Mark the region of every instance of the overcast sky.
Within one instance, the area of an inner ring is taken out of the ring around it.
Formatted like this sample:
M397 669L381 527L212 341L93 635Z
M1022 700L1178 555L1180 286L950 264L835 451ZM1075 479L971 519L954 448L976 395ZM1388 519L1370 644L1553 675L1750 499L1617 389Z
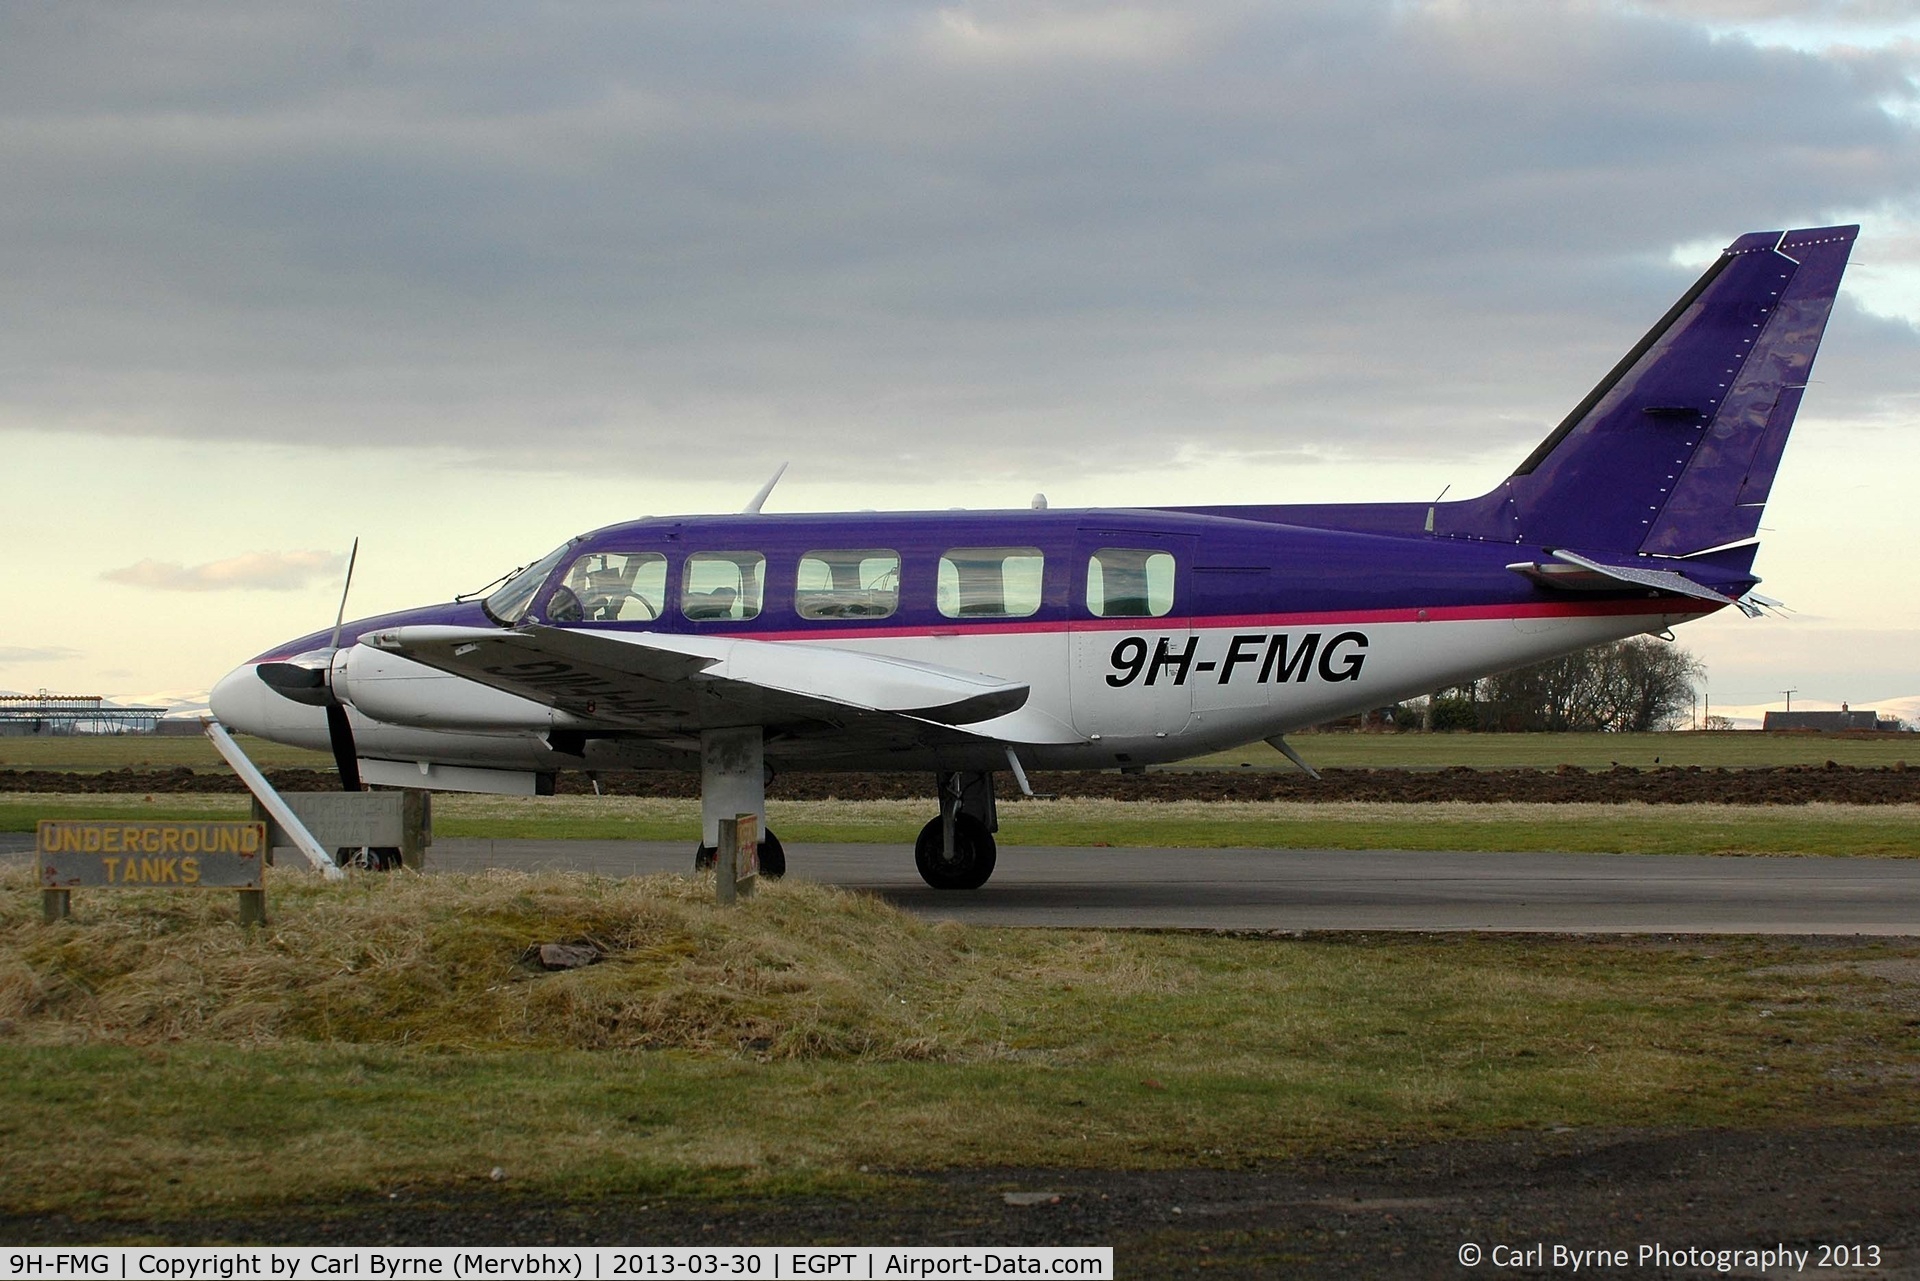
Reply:
M770 509L1024 505L1036 490L1063 504L1457 497L1494 485L1668 305L1721 245L1747 230L1861 221L1864 233L1770 508L1760 571L1798 614L1786 621L1713 620L1682 632L1726 702L1920 694L1914 480L1920 473L1920 7L1908 2L969 4L104 4L53 1L0 7L0 439L13 481L11 606L0 618L0 687L135 695L196 690L271 642L330 623L346 545L363 536L356 613L447 598L593 525L653 512L737 509L782 459L794 462Z

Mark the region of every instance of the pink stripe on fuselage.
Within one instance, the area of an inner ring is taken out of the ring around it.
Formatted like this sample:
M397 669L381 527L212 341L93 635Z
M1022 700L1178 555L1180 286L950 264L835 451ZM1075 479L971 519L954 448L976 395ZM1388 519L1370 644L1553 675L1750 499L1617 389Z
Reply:
M716 631L699 633L768 641L941 636L959 636L1111 631L1253 629L1370 624L1598 617L1646 614L1711 614L1724 606L1700 600L1670 597L1611 601L1520 603L1284 613L1254 613L1196 617L1167 616L1041 621L955 622L941 627L869 626L838 627L826 621L812 628L769 632Z

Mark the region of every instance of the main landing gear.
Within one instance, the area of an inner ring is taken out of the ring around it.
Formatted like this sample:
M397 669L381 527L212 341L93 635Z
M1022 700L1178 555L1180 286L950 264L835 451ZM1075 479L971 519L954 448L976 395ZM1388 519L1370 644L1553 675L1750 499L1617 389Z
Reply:
M997 849L993 833L998 828L991 773L983 772L944 772L936 775L941 814L923 827L915 843L915 863L924 881L934 889L977 889L986 883L995 868Z
M747 813L757 816L760 825L759 874L773 880L785 875L786 863L783 845L765 825L764 793L769 774L764 761L764 736L760 726L704 730L701 734L701 779L702 835L693 863L697 871L711 870L716 864L720 824Z
M772 879L778 879L784 876L786 869L784 848L776 835L769 830L762 832L758 849L759 875ZM717 862L717 848L703 843L696 848L694 866L696 871L712 871Z
M992 773L985 771L942 771L935 775L940 814L921 829L915 843L915 864L925 883L937 890L971 890L985 885L995 869L997 850L994 834L998 827ZM720 825L747 813L760 819L759 869L761 875L776 879L786 872L786 856L780 840L765 826L764 796L768 775L765 765L763 731L758 727L704 730L701 735L701 781L702 837L694 858L695 871L711 870L716 864Z

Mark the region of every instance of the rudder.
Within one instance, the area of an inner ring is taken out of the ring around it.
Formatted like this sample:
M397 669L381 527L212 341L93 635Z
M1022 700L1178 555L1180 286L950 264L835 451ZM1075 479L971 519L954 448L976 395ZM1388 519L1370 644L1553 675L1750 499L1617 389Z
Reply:
M1858 228L1851 226L1749 234L1738 239L1498 489L1478 498L1437 508L1435 534L1601 551L1682 556L1753 538Z

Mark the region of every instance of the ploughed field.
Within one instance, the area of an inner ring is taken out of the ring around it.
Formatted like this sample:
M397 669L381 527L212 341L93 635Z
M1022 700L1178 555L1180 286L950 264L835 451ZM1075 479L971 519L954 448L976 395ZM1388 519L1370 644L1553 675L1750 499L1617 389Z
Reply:
M1300 773L1260 769L1162 770L1136 775L1101 772L1035 772L1030 778L1037 792L1065 797L1142 801L1258 801L1411 803L1484 802L1787 805L1815 803L1878 805L1920 803L1920 770L1901 763L1864 767L1830 762L1742 768L1658 765L1591 770L1567 763L1552 769L1448 767L1440 770L1331 768L1317 780ZM241 793L241 780L222 767L181 767L121 768L90 772L20 769L0 770L0 793ZM930 795L930 781L921 773L793 773L778 775L768 789L769 800L826 801L918 800ZM605 795L689 798L698 796L698 778L691 773L603 772L597 778ZM267 770L270 780L283 792L332 791L339 785L332 770L294 767ZM556 790L565 794L593 794L593 781L584 774L561 774Z
M1310 779L1262 743L1139 774L1040 771L1031 777L1037 791L1061 797L1148 801L1461 802L1886 805L1920 803L1920 737L1902 734L1675 733L1645 734L1306 734L1292 740L1323 777ZM0 738L0 793L240 793L245 789L203 738ZM931 782L923 773L795 773L777 775L767 794L772 801L924 800ZM242 737L243 745L279 788L290 791L334 790L337 780L328 755ZM602 792L619 796L686 798L697 796L697 779L690 773L603 772L598 779ZM580 772L560 776L561 793L592 794L594 781ZM1003 799L1015 799L1011 778L1002 780Z

